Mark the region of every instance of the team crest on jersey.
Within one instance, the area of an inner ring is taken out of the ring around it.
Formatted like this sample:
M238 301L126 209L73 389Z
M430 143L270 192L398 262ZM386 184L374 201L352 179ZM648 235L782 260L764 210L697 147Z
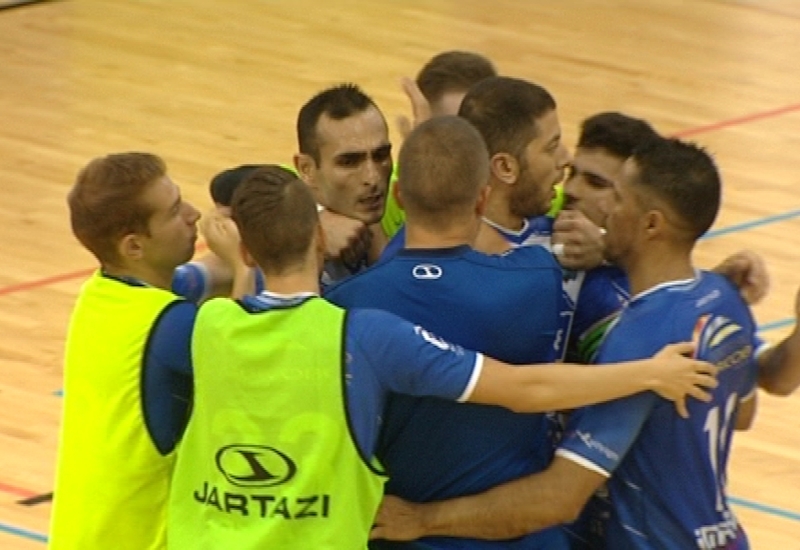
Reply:
M753 349L751 344L744 336L742 327L725 316L714 316L707 314L699 317L694 326L692 341L696 344L695 357L700 356L707 357L712 355L721 358L714 362L718 368L723 369L736 365L748 359L752 355Z

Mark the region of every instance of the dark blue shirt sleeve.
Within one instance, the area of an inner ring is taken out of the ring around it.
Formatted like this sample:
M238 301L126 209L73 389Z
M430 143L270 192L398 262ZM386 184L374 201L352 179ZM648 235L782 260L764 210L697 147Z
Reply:
M345 378L348 416L355 440L363 458L368 460L373 456L380 429L384 407L388 396L391 392L439 397L452 400L466 399L480 373L482 355L443 341L423 329L386 312L376 310L354 309L348 312L345 343Z
M637 438L641 430L660 398L654 392L643 392L630 397L579 409L571 414L557 454L608 477L613 473Z
M195 262L190 262L185 264L178 266L173 273L172 286L172 291L176 294L198 304L206 298L210 291L210 284L208 271L201 263Z
M142 379L142 399L143 413L147 429L157 449L163 454L167 454L173 450L185 427L190 407L192 392L191 338L198 307L194 303L186 301L176 301L166 307L154 324L149 336L144 355Z

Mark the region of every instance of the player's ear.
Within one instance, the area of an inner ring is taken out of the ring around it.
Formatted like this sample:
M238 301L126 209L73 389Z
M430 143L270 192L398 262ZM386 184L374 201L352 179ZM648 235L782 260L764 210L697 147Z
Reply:
M317 168L316 162L311 155L303 153L298 153L293 156L294 165L300 179L311 187L315 179L315 175Z
M643 229L648 238L653 238L663 233L667 229L668 222L662 211L653 209L646 212L643 217Z
M504 153L500 152L493 155L490 159L490 170L494 178L506 184L510 185L515 183L519 175L519 164L516 158L512 155L508 153Z
M137 261L142 259L144 252L144 248L142 236L136 233L129 233L121 238L117 245L117 250L119 257L123 259L123 261Z

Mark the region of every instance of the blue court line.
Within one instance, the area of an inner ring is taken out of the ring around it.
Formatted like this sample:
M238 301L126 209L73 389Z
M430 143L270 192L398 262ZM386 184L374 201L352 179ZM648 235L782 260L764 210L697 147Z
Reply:
M729 496L728 499L730 503L764 513L796 521L800 521L800 513L797 513L771 506L733 496Z
M0 522L0 532L3 532L40 542L47 542L48 540L46 535L25 529L13 526Z
M703 235L700 240L704 240L757 227L800 217L800 208L780 214L778 214L740 223L710 231Z
M793 325L795 322L795 318L786 318L784 319L778 320L762 324L758 328L758 332L763 332L777 329L782 328Z

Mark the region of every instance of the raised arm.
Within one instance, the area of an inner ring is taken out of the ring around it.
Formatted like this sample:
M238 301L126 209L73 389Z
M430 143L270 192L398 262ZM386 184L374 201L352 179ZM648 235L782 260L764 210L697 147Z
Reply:
M655 391L665 398L674 401L680 415L688 417L685 401L687 395L707 402L712 397L699 386L714 388L717 384L715 377L716 368L710 364L684 356L695 348L691 342L667 345L652 358L648 359L608 365L601 367L564 364L542 365L533 365L529 368L509 365L486 357L482 371L467 401L502 406L518 412L539 412L570 409L623 397L646 390Z
M724 276L736 285L745 301L752 305L761 301L769 291L769 278L765 263L762 257L750 250L742 250L725 259L722 263L715 267L713 271Z
M210 249L218 259L222 260L229 270L231 278L230 296L235 299L248 294L253 294L255 290L255 271L245 264L240 252L240 236L237 226L230 217L216 210L212 210L203 216L200 222L200 228Z
M800 329L796 323L792 333L778 344L762 352L758 357L759 373L758 383L761 388L771 394L782 396L786 396L792 393L800 386ZM800 288L796 294L795 307L795 319L800 318Z

